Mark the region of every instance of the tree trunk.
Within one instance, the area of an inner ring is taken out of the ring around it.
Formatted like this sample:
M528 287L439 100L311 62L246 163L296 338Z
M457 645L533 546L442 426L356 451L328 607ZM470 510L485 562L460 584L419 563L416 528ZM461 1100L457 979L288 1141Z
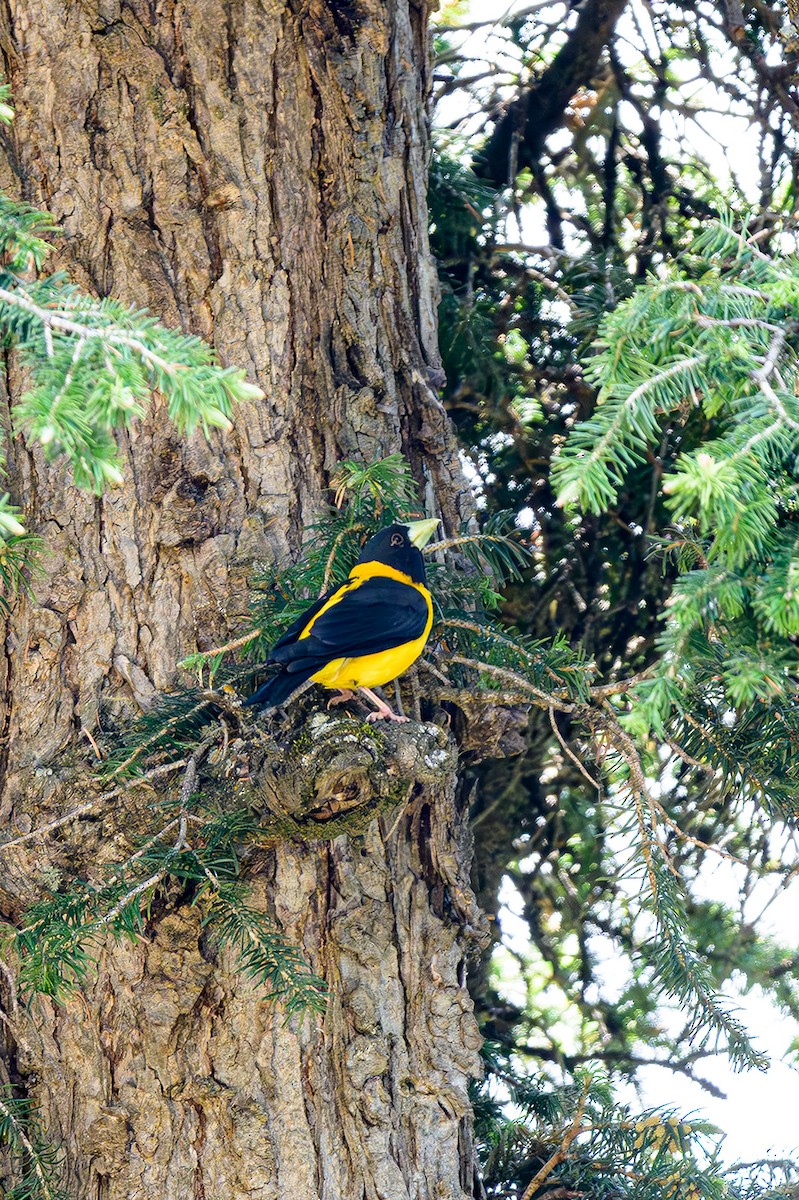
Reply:
M422 502L452 530L469 512L450 431L437 397L436 288L425 228L428 58L425 5L358 0L186 0L11 1L4 5L0 41L18 117L3 143L0 186L50 210L65 232L57 255L76 281L99 295L111 294L211 340L223 363L244 366L268 397L239 411L233 434L180 441L159 412L126 439L126 483L99 501L75 491L61 469L14 438L9 456L14 497L49 548L35 598L19 601L6 629L0 668L0 813L4 828L25 832L70 809L99 736L176 684L181 657L227 640L239 630L252 564L300 551L303 529L317 512L336 464L345 457L368 461L403 448L414 467ZM147 942L107 944L84 991L61 1006L37 999L26 1019L14 1012L9 978L0 976L16 1039L4 1025L9 1074L41 1105L48 1136L62 1144L69 1200L167 1197L459 1198L472 1194L467 1079L478 1070L478 1036L464 984L464 916L470 912L467 836L453 800L455 769L446 735L416 726L396 738L440 740L441 766L403 791L411 807L374 818L360 837L283 842L263 855L250 901L267 909L331 986L327 1015L290 1021L208 944L196 910L177 904L153 922ZM10 918L69 863L115 861L129 814L105 807L0 859L0 897ZM8 410L24 385L12 358L8 362Z

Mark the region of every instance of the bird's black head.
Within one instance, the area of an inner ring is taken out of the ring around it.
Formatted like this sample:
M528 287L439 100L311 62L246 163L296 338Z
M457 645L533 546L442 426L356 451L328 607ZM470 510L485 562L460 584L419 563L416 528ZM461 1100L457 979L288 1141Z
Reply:
M358 560L359 564L379 562L407 575L416 583L425 584L426 580L423 556L411 540L408 525L392 524L379 532L367 542Z

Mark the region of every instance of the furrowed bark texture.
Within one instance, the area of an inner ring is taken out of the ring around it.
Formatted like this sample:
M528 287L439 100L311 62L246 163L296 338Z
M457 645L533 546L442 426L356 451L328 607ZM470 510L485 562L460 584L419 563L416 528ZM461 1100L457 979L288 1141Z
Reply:
M98 501L75 492L61 471L14 439L9 457L14 495L50 549L34 601L21 602L7 625L0 664L0 822L11 830L45 822L79 800L70 773L92 754L88 738L175 684L177 660L236 633L252 564L298 550L338 460L407 451L427 503L452 528L469 510L446 420L436 395L435 279L425 232L427 46L425 10L406 3L192 0L180 4L11 0L3 6L0 43L18 114L4 136L0 186L50 210L65 229L59 259L77 281L98 294L110 293L212 340L222 362L245 366L268 398L239 412L231 436L180 442L160 415L129 435L125 485ZM148 945L108 945L86 995L58 1008L39 1001L8 1062L16 1082L42 1104L47 1130L64 1144L69 1200L173 1197L459 1198L471 1194L466 1087L479 1043L463 981L462 922L446 897L455 878L463 891L468 852L452 802L453 762L440 779L419 784L409 815L372 822L363 837L278 847L267 855L254 894L331 983L327 1017L288 1025L261 992L208 950L196 912L181 907L155 923ZM45 840L25 860L42 875L72 845L98 838L97 856L113 858L113 823L61 829L57 856ZM24 383L9 360L7 409ZM20 888L6 888L8 911Z
M463 984L464 956L459 924L480 920L467 882L468 832L454 805L456 747L435 724L377 733L357 722L316 715L300 733L300 749L254 738L246 800L263 814L267 838L306 811L327 812L337 796L355 796L359 807L327 822L332 834L348 821L363 834L325 839L324 822L302 843L248 852L263 859L249 903L266 908L331 987L326 1015L289 1022L256 984L238 975L201 925L201 911L185 905L151 921L149 946L109 945L99 958L96 980L80 1000L61 1007L38 1001L17 1052L21 1077L35 1070L47 1124L66 1150L68 1195L84 1197L293 1196L460 1197L469 1194L471 1165L466 1078L477 1068L480 1037ZM79 853L103 854L90 827ZM133 805L126 813L126 830L143 821ZM360 820L375 801L384 812L377 820ZM199 781L206 794L221 785L210 776ZM99 812L96 820L114 826L111 814Z

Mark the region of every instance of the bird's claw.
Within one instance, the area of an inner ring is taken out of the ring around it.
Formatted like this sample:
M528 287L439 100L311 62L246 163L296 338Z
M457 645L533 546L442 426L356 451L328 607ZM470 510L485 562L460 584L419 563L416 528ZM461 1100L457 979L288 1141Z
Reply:
M399 723L408 723L409 719L407 716L396 714L389 708L369 713L365 720L369 723L373 723L380 720L387 719Z

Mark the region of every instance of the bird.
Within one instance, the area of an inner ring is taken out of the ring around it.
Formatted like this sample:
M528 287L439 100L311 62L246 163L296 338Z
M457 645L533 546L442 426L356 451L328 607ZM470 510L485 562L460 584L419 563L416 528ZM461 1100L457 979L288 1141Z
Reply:
M330 700L331 705L351 699L357 689L378 707L365 718L371 722L385 719L404 723L408 718L398 714L371 690L398 677L419 657L429 637L433 620L432 598L427 588L422 550L440 522L435 518L392 524L381 530L367 542L346 581L319 597L281 636L270 651L265 665L278 665L278 671L244 702L244 706L276 707L308 679L342 693Z

